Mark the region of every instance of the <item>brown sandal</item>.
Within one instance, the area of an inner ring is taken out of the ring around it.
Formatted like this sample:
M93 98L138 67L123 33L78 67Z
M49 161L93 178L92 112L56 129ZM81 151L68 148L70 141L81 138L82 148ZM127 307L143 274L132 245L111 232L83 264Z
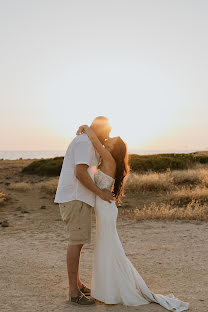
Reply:
M72 297L73 296L69 296L69 302L73 304L80 305L90 305L95 303L95 300L94 299L90 299L88 298L80 291L78 296Z
M83 283L80 289L81 292L84 293L85 296L90 296L91 294L91 289L90 289L85 285Z

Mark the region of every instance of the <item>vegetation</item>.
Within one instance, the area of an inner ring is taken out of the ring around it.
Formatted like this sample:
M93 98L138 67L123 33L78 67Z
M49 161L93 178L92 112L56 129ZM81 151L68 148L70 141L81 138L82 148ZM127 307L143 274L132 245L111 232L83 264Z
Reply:
M37 160L34 161L30 164L22 169L23 174L24 173L31 174L36 174L42 176L58 176L60 173L64 157L57 157L53 158L49 158Z
M177 220L175 219L206 221L208 220L208 167L206 154L202 156L191 154L187 155L181 154L162 154L158 155L150 155L146 156L130 155L131 171L125 187L125 196L118 212L125 217L132 218L138 220ZM57 157L53 159L43 159L32 162L29 166L24 168L22 172L35 173L46 176L37 183L27 183L23 182L15 183L11 183L8 188L19 192L23 191L28 192L37 188L44 193L54 197L57 189L59 175L63 161L63 157ZM2 193L2 202L5 195ZM144 167L141 171L141 163ZM49 178L48 175L54 175Z
M199 163L204 164L208 163L208 155L196 155L193 153L185 154L181 153L171 153L167 154L163 154L141 155L134 154L130 154L129 157L129 161L131 168L131 170L139 173L143 173L148 171L163 172L167 170L181 170L191 168L196 164Z
M208 164L208 155L198 155L194 153L182 154L171 153L169 154L159 154L145 155L129 154L129 163L132 171L137 173L154 172L163 172L171 170L182 170L192 168L197 164ZM54 158L42 159L33 161L31 164L22 169L22 173L36 174L44 176L58 176L60 173L64 157L56 157Z
M191 220L199 220L203 221L208 220L208 165L196 164L195 168L183 170L175 170L163 172L149 172L142 174L140 174L133 172L130 175L126 185L126 198L136 198L141 199L140 204L136 200L136 206L132 210L124 209L122 210L122 214L126 215L127 214L137 220L158 219L167 219L172 220L176 219Z

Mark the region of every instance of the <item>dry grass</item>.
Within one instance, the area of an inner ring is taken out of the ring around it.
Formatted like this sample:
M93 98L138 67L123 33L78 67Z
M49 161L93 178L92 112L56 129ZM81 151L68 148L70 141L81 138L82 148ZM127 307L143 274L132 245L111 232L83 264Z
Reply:
M165 173L151 173L141 174L131 173L127 181L126 186L126 191L133 192L133 193L137 192L154 191L152 192L159 191L164 191L171 190L173 187L171 180L167 178L167 174Z
M208 219L208 166L199 165L195 168L186 170L168 171L164 173L157 173L153 172L142 174L131 173L127 182L126 187L127 194L131 196L136 197L138 194L146 196L148 192L151 192L153 200L149 205L144 205L139 208L134 208L130 211L137 220L158 219L167 219L206 220ZM58 183L58 178L50 178L52 179L37 183L36 186L42 191L53 196L55 195ZM158 195L157 201L153 199Z
M155 172L143 174L130 173L129 177L126 184L126 191L134 193L138 191L143 191L141 192L150 191L154 192L157 191L175 191L184 185L205 187L208 187L208 166L198 166L194 169L180 170L168 171L164 173L157 173Z
M158 219L181 219L208 220L208 165L197 165L194 169L168 171L164 173L153 173L141 174L131 173L127 182L126 187L127 195L134 197L139 194L141 199L143 194L147 196L148 191L148 198L152 200L149 205L140 205L140 207L132 210L126 211L126 214L133 215L137 220Z
M52 178L52 179L45 181L44 181L37 183L37 186L41 191L51 195L55 195L58 183L58 179L56 178Z
M52 178L52 179L35 183L20 182L16 183L11 183L8 187L8 189L21 192L26 191L30 191L34 189L32 188L36 188L44 192L52 195L55 194L57 188L58 180L57 178Z
M28 191L32 189L32 185L26 182L19 182L15 183L11 183L8 187L8 189L17 191L21 192Z
M155 219L162 220L164 219L169 220L174 220L178 219L185 220L199 220L203 221L208 219L208 204L204 205L203 205L198 201L194 199L191 199L193 200L187 204L189 205L182 207L174 207L174 206L170 204L160 203L162 204L158 205L155 203L151 203L148 207L144 205L143 209L137 209L139 208L134 209L133 213L136 220L146 220L150 219L155 220Z
M159 219L184 219L188 220L192 219L197 220L208 220L208 165L198 165L194 168L185 170L179 170L169 171L162 173L150 172L143 174L130 173L126 186L126 197L130 204L131 209L125 208L122 209L122 214L130 215L138 220ZM35 188L50 195L50 197L55 195L58 183L58 177L54 177L37 183L25 183L27 182L12 183L8 185L8 189L22 192L31 191ZM0 192L0 204L2 204L8 199L8 195Z
M200 185L203 186L208 187L208 168L207 166L201 167L203 166L197 166L197 168L184 170L177 171L173 171L169 174L170 176L170 178L174 184L179 186L182 184Z
M172 204L186 204L191 201L193 200L197 200L202 203L208 203L208 188L199 185L194 188L187 187L183 187L180 189L176 191L171 192L167 194L167 200L171 201Z

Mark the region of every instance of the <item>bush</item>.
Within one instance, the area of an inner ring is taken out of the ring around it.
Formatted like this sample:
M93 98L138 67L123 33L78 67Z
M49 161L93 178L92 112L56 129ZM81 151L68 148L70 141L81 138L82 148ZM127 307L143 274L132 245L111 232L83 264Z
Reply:
M23 168L22 171L24 173L31 174L35 174L43 176L58 176L60 173L64 157L57 157L53 158L50 158L46 159L36 160L29 165Z
M131 170L138 173L153 172L163 172L173 170L182 170L192 168L197 164L208 164L208 156L198 156L193 153L187 154L179 154L172 153L168 154L159 154L145 155L129 154L129 163ZM60 175L61 170L64 157L59 157L44 159L36 160L26 167L22 169L22 173L35 174L49 176L56 176Z
M208 163L208 156L195 156L191 153L192 154L179 154L172 153L168 154L160 154L144 155L130 154L129 157L129 163L132 171L143 173L148 171L163 172L169 170L181 170L191 168L197 163L204 163L202 164Z

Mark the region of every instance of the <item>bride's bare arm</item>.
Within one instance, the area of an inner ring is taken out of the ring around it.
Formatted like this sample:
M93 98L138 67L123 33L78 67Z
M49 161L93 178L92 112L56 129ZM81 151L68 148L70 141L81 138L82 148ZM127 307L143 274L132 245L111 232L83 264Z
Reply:
M77 132L77 134L86 133L91 141L93 145L97 151L100 155L100 157L106 160L107 161L111 162L115 162L115 161L111 154L102 144L95 133L91 128L86 125L81 125L83 126L80 126Z

